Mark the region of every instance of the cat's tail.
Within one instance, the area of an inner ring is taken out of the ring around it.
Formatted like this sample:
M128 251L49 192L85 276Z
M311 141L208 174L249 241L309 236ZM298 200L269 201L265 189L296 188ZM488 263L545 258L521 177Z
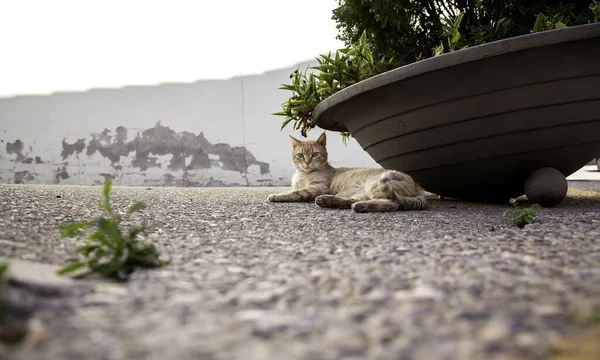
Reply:
M415 196L402 196L395 192L391 183L392 180L401 181L407 180L406 179L403 174L397 171L390 170L382 173L380 180L380 188L386 195L388 199L392 200L398 204L399 210L425 210L427 207L427 203L426 192L419 185L415 184L413 185L416 189L417 192Z

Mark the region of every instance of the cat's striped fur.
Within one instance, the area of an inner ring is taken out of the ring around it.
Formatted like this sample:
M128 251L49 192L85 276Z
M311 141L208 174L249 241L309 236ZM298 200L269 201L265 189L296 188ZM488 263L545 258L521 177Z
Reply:
M426 192L408 175L394 170L367 168L334 168L328 162L328 156L326 146L326 136L324 132L316 141L301 141L290 136L292 143L292 157L296 171L292 180L292 190L281 193L268 195L268 200L272 202L297 202L314 201L320 207L352 209L358 212L377 212L403 210L423 210L427 208Z

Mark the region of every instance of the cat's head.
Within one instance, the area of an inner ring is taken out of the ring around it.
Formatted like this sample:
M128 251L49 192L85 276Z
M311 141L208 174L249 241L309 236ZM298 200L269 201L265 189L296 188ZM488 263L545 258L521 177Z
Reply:
M328 155L326 147L326 136L324 131L317 140L300 141L291 136L290 136L292 143L292 155L294 166L299 170L306 172L314 171L322 168L328 165Z

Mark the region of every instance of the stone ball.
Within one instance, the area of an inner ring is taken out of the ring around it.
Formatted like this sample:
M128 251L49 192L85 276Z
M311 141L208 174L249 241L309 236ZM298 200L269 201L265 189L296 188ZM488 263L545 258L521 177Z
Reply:
M530 202L539 204L544 207L550 207L558 205L566 196L568 188L567 180L561 172L553 168L548 167L544 168L541 168L531 173L525 181L524 186L525 193Z

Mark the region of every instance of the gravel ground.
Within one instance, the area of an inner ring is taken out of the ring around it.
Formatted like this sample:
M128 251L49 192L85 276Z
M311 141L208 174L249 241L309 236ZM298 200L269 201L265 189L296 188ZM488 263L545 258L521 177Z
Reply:
M62 306L45 306L35 315L46 326L46 338L5 350L5 358L34 360L41 359L288 359L543 359L558 355L569 337L586 329L571 318L574 313L583 316L600 307L600 193L570 189L569 196L559 207L541 210L537 222L522 229L501 222L503 205L466 203L450 200L432 200L427 211L366 214L319 208L313 204L268 203L265 196L281 188L157 188L117 187L113 189L114 205L123 209L137 199L146 202L148 208L134 220L143 219L158 226L150 238L172 257L172 264L162 269L136 271L127 284L82 280L71 286L80 289L61 301ZM55 226L63 222L90 218L100 194L100 187L0 185L0 257L61 265L72 259L82 239L60 239ZM600 183L585 182L586 189L600 190Z

